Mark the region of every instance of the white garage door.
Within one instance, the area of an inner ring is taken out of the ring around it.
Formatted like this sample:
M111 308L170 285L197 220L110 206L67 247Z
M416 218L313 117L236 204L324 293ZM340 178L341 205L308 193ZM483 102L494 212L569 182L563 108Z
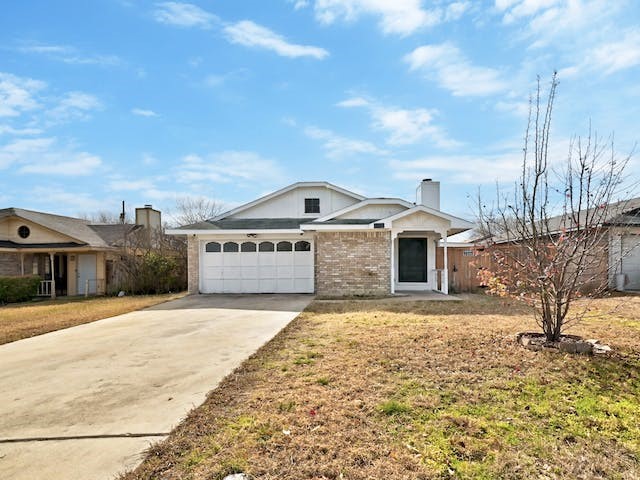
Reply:
M627 275L628 282L625 287L626 289L633 290L640 290L640 235L624 235L622 238L622 251L624 255L622 259L622 272Z
M314 293L314 275L313 244L305 240L269 240L259 241L228 240L220 241L203 242L201 253L201 292L206 293Z

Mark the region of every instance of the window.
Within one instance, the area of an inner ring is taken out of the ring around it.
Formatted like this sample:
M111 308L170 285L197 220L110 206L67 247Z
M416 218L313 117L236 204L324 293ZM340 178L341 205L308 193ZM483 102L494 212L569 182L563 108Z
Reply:
M226 242L223 246L223 251L228 253L229 252L237 252L239 251L239 247L237 243L235 242Z
M253 242L243 242L241 246L241 252L256 252L257 248L255 243Z
M473 250L463 250L463 256L474 256L474 254Z
M18 234L21 238L25 239L29 237L30 233L30 231L29 227L23 225L18 228Z
M259 245L259 251L262 252L273 252L274 250L274 244L271 242L261 242Z
M206 244L205 251L209 253L216 253L221 251L221 247L220 243L216 242L210 242Z
M287 241L282 241L277 243L277 251L280 252L291 252L292 250L292 243Z
M305 198L305 213L320 213L320 199L318 198Z
M295 251L309 251L311 250L311 246L309 242L305 241L299 241L295 243Z

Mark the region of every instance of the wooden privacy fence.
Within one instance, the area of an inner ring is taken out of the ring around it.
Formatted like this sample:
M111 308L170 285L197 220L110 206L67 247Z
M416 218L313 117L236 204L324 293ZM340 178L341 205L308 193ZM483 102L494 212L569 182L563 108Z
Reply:
M475 290L481 286L478 276L478 271L490 266L490 259L488 255L484 255L483 252L472 246L465 247L455 246L448 246L448 276L450 293L465 292L470 292ZM436 268L441 270L444 266L444 248L438 247L436 251Z

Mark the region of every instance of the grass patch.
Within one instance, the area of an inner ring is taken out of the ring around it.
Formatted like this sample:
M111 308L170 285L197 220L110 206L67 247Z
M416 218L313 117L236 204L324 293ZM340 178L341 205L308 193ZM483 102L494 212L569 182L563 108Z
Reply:
M0 307L0 344L6 343L86 323L137 310L182 297L184 294L166 294L158 295L114 297L73 297L18 304L11 304Z
M514 342L516 332L536 329L529 312L520 305L481 296L471 296L463 302L417 302L388 300L329 302L317 301L208 396L166 440L155 447L140 467L122 477L127 480L159 478L222 479L225 474L243 472L257 479L343 478L348 479L393 478L421 479L442 478L504 479L553 478L640 479L640 353L640 297L625 297L623 307L615 308L619 298L599 300L592 305L593 317L569 332L589 338L597 338L613 347L615 354L603 357L573 356L547 352L530 352ZM188 463L184 452L198 452ZM289 369L274 367L289 364Z

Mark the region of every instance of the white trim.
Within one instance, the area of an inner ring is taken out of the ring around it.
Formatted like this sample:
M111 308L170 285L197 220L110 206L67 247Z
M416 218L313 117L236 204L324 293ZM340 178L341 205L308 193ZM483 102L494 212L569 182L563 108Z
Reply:
M228 211L210 219L210 221L215 221L226 218L272 199L297 188L306 187L321 187L328 188L356 199L364 201L365 197L332 184L328 182L299 182L295 183L276 191Z
M401 205L407 208L413 208L414 204L398 198L389 199L385 198L369 198L357 203L319 218L315 221L320 222L330 220L336 217L340 216L368 205L385 205L394 204Z
M453 216L432 208L421 205L417 205L409 209L371 223L371 227L375 223L384 222L386 228L391 228L393 221L418 212L422 212L433 215L437 217L442 218L451 222L451 224L448 230L455 228L461 228L470 229L474 227L474 224L458 217Z

